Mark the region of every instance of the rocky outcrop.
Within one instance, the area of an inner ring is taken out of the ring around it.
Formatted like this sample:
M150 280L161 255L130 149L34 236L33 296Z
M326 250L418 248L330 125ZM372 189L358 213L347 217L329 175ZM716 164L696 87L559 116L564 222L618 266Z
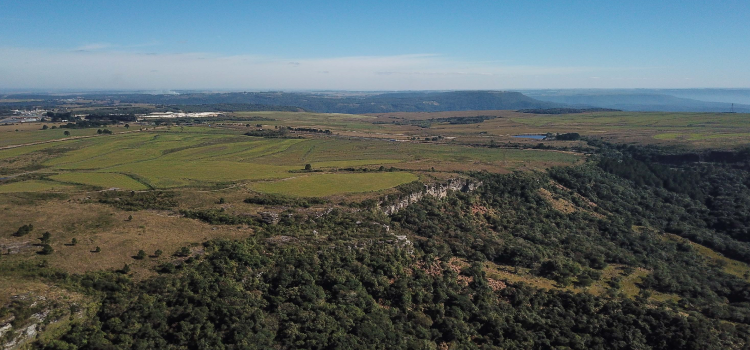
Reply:
M467 179L458 178L449 180L447 183L441 184L426 184L422 191L409 194L398 198L395 202L390 203L388 196L380 204L380 209L388 215L392 215L396 213L400 210L420 200L426 196L432 196L438 198L443 198L447 196L450 191L471 192L483 183L479 182L473 182Z
M279 222L279 215L278 213L270 212L262 212L260 213L261 221L267 224L275 224Z
M81 301L62 301L31 293L11 296L11 303L1 307L0 315L5 315L0 318L0 350L9 350L26 349L29 344L51 329L62 326L66 323L80 320L87 317L89 310L86 306L79 303ZM70 298L71 294L57 290L55 292ZM52 295L59 296L53 293Z

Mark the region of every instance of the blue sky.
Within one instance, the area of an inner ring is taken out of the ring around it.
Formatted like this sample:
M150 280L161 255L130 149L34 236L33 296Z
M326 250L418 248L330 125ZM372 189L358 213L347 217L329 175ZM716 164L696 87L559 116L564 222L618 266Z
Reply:
M147 89L337 89L360 90L454 89L750 87L750 1L324 1L219 1L198 3L189 1L0 1L0 88Z

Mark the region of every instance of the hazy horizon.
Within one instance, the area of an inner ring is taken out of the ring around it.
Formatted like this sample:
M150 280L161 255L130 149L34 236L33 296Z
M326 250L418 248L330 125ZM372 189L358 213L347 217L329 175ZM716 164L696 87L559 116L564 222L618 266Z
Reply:
M418 1L406 3L391 1L364 4L334 1L316 5L304 2L223 4L189 4L173 1L113 3L79 2L75 4L33 1L7 3L0 21L0 89L163 90L308 90L379 91L423 90L503 90L593 88L619 89L636 88L750 88L750 68L746 63L750 46L745 34L750 32L750 2L736 1L702 3L671 0L658 2L637 1L619 4L576 1L560 4L537 1L514 5L485 1L475 3Z

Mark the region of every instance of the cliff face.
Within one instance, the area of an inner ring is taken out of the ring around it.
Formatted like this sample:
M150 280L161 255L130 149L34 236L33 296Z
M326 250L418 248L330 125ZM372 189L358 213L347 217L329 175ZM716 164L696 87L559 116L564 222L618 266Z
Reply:
M435 184L425 185L422 191L413 193L399 198L395 203L389 204L384 204L381 202L380 207L388 216L396 213L400 210L420 200L426 196L431 196L439 198L443 198L447 196L450 191L470 192L474 190L483 183L479 182L472 182L466 179L459 178L450 180L444 184Z

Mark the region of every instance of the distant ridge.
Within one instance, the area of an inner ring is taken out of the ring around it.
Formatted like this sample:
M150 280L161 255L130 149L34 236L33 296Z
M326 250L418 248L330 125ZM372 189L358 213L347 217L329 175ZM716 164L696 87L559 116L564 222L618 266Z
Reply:
M545 109L521 109L516 112L535 114L574 114L578 113L599 112L617 112L622 111L617 109L603 108L581 108L583 109L575 108L549 108Z
M170 94L98 94L84 95L89 99L118 101L122 103L145 103L180 106L191 105L212 105L216 104L231 105L243 104L277 106L294 106L311 112L360 114L371 113L404 112L428 112L482 110L509 110L564 107L558 103L541 101L517 92L495 91L454 91L450 92L405 92L352 95L345 95L330 93L266 92L200 93ZM56 96L32 94L7 96L18 99L33 99L45 101L69 98L83 95Z
M668 94L671 90L648 90L644 91L636 90L585 90L581 91L575 90L535 90L523 92L536 99L549 102L564 104L569 107L580 108L589 108L593 107L619 109L626 111L651 111L674 112L730 112L731 103L706 101L689 98L680 97ZM750 105L744 104L734 104L734 111L741 113L750 113Z

